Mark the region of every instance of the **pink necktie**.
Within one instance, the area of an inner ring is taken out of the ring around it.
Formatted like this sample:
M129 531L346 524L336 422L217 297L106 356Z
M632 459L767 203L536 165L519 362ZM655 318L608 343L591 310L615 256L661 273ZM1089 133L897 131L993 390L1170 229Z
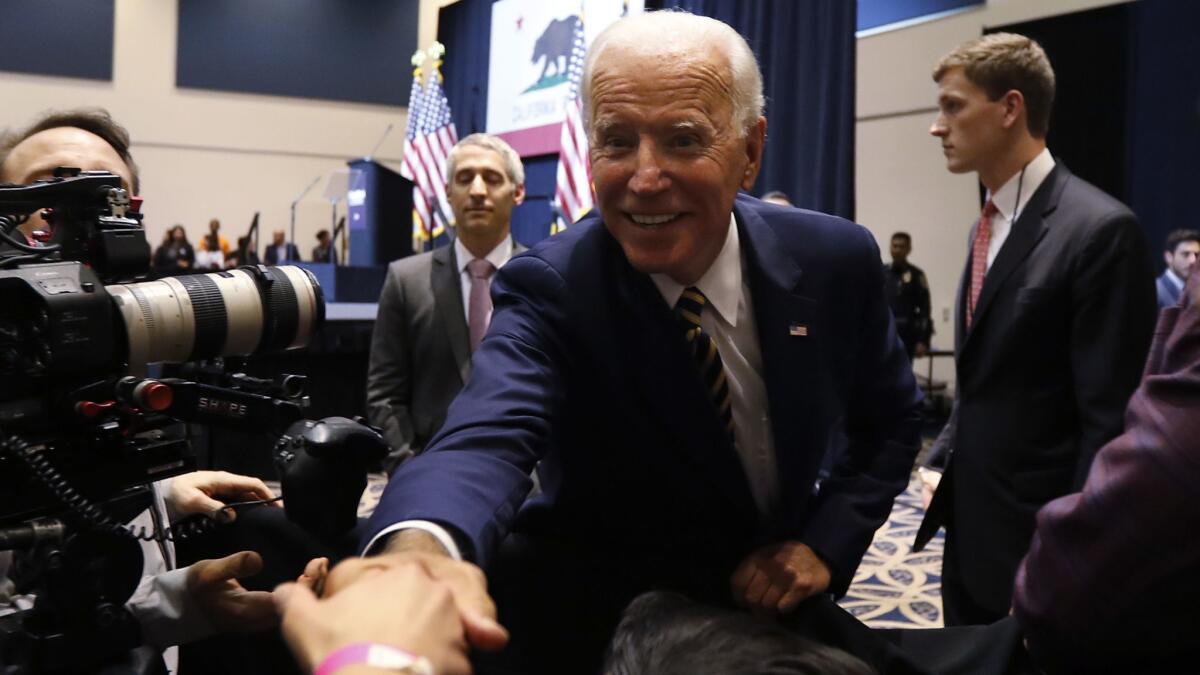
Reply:
M485 259L474 259L466 265L471 278L470 294L468 308L468 322L470 349L472 353L477 349L487 329L492 309L489 280L495 269L492 263Z
M988 253L992 231L992 218L998 211L993 202L989 200L984 208L976 231L972 249L971 283L969 290L969 298L966 315L966 322L968 329L973 321L973 316L988 267Z

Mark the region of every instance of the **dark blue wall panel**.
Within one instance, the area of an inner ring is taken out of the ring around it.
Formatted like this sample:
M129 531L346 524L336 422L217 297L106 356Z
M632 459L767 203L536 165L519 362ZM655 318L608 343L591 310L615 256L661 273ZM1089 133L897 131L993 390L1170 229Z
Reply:
M416 48L419 0L179 0L177 86L242 92L406 106L412 78L411 57Z
M857 29L859 31L939 13L945 11L977 5L983 5L985 0L858 0Z
M114 0L0 0L0 70L41 75L62 76L111 81L113 68Z

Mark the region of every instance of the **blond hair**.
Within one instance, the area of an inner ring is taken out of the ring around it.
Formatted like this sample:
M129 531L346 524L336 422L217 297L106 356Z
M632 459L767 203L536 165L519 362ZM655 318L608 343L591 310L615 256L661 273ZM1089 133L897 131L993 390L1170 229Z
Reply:
M1011 33L993 33L964 43L940 59L933 70L933 78L936 83L951 69L962 68L968 80L985 91L990 100L995 101L1009 91L1018 90L1024 98L1029 132L1036 138L1044 138L1048 131L1055 90L1055 74L1045 53L1037 42L1027 37Z

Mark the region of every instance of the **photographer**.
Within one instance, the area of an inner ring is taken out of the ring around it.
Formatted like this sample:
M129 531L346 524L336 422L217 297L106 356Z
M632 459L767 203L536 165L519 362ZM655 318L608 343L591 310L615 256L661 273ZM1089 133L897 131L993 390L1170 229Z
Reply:
M205 636L217 630L254 631L275 625L277 620L270 592L247 592L237 580L257 573L263 564L258 554L247 550L216 560L202 560L182 569L175 569L174 545L170 541L142 543L143 565L141 582L127 605L140 624L145 642L161 649ZM72 167L87 171L108 171L121 177L124 188L136 196L139 186L136 164L130 155L128 133L103 109L79 109L47 113L25 130L0 139L0 182L26 184L52 177L58 167ZM130 525L152 531L161 530L166 522L197 513L213 515L229 501L274 499L272 492L258 479L221 472L198 471L152 484L154 506L140 514ZM16 563L11 555L0 556L0 614L27 608L31 599L14 594L13 585L7 581L10 566ZM29 239L34 231L49 228L38 211L21 224L21 232ZM165 654L169 669L176 670L174 649ZM232 520L236 514L226 509L224 519Z

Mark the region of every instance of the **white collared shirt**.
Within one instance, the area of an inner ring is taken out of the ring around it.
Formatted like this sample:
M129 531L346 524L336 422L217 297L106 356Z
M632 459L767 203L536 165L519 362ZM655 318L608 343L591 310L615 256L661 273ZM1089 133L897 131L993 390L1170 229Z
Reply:
M732 213L726 241L712 265L694 285L709 301L701 316L701 327L714 341L724 365L732 399L732 413L735 429L735 445L747 478L751 492L760 513L765 516L771 513L778 502L779 490L774 448L763 369L762 357L750 290L742 271L742 260L738 230ZM674 308L685 287L664 274L652 274L651 278L669 306Z
M469 307L471 284L471 276L466 266L476 257L462 243L459 237L454 238L455 255L460 279L464 318L470 324ZM514 247L511 235L505 238L484 257L498 270L512 257ZM485 326L490 325L491 311L489 310ZM492 276L487 279L490 288Z
M1028 202L1055 166L1055 162L1047 147L1025 166L1023 179L1020 172L1012 177L993 195L989 194L988 199L994 202L998 212L992 219L992 233L989 245L987 262L990 269L1009 234L1015 218L1020 216ZM1020 189L1018 202L1018 185Z

